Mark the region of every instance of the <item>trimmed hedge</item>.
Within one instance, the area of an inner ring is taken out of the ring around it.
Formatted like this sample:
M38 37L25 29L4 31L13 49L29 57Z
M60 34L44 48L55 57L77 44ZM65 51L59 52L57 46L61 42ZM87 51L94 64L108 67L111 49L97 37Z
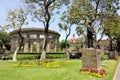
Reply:
M18 53L17 55L17 59L20 60L32 60L39 59L41 54L42 53ZM54 53L50 52L52 53L47 53L46 55L47 59L54 59L67 58L67 54L62 52L58 53ZM8 58L11 59L12 59L12 56L14 55L9 55Z
M21 52L17 54L42 54L40 53L35 52L29 53L31 52L25 53ZM48 52L50 53L46 53L49 54L66 54L63 52Z

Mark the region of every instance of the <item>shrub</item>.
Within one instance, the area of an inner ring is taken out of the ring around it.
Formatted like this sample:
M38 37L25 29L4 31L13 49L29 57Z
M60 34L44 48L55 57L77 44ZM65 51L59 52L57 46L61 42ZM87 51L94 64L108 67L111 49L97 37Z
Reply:
M108 60L109 59L108 55L102 55L101 58L101 60Z
M17 60L32 60L39 59L41 54L42 53L18 53L17 56ZM57 53L47 53L46 57L48 58L46 59L55 59L66 58L67 56L67 54L63 53L55 52ZM8 55L8 59L12 59L13 55Z

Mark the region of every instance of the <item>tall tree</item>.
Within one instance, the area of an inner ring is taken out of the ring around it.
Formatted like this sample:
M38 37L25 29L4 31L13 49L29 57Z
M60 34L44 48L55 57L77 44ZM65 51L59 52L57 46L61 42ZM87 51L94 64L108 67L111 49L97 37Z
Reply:
M105 33L110 39L110 51L113 51L113 47L111 46L113 46L112 41L115 39L119 41L120 37L120 16L116 14L112 15L108 15L110 16L105 19L107 20L104 20L104 27ZM118 45L118 47L119 47L119 46Z
M40 60L42 60L46 59L46 50L48 39L48 33L50 25L51 18L57 10L58 9L63 5L66 4L70 3L69 2L69 0L25 0L25 2L28 6L29 11L30 10L31 14L31 16L32 14L34 21L35 19L41 23L43 23L44 27L44 31L45 35L44 40L42 51L41 57Z
M0 31L0 45L1 49L4 47L6 47L10 45L10 41L11 37L10 39L10 34L4 31Z
M66 49L67 47L67 40L70 34L71 34L71 30L72 26L74 23L73 23L70 15L69 14L69 8L71 7L68 7L68 10L63 12L63 13L60 19L62 20L60 21L62 22L58 23L60 30L65 31L66 35L65 40Z
M61 16L61 21L64 23L60 23L58 24L60 29L61 30L65 31L66 35L64 42L65 44L65 53L67 53L67 59L69 59L69 54L67 50L68 46L67 44L67 40L71 32L71 28L73 24L70 20L69 17L70 19L70 17L67 12L66 10L63 14L62 18Z
M7 22L8 20L9 24L7 24L7 26L18 29L18 34L20 39L19 40L18 45L15 51L14 50L13 61L17 61L16 55L17 57L17 52L20 50L23 43L24 38L21 33L21 29L22 27L25 23L27 19L28 12L27 11L25 12L26 11L22 8L17 8L15 9L14 9L10 11L9 12L7 18Z
M89 26L93 27L99 30L100 30L101 27L103 30L104 25L103 21L104 23L104 21L109 15L116 14L118 9L119 9L119 0L77 0L73 1L71 12L71 14L69 14L75 18L74 21L76 23L78 23L83 26L87 28ZM101 32L103 35L104 30ZM91 24L92 25L89 25L89 21Z
M57 25L59 25L60 30L65 31L66 35L64 42L65 40L65 54L66 52L68 56L67 57L69 60L69 54L67 48L68 50L67 40L69 36L71 34L71 30L72 26L76 23L74 23L74 19L73 16L69 15L70 14L71 6L71 4L68 8L67 6L67 10L63 12L63 13L60 19L61 19L61 22ZM76 47L74 46L76 45L72 46L72 47ZM75 44L74 41L73 44Z

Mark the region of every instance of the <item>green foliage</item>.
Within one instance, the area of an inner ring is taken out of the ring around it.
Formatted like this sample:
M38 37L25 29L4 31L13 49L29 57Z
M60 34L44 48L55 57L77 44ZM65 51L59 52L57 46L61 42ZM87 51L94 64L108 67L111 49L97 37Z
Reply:
M8 12L7 20L9 23L5 26L10 28L12 27L13 28L21 28L24 24L28 24L29 23L25 21L27 18L28 13L26 9L26 11L22 8L18 8L14 9Z
M32 15L32 20L34 21L38 21L44 24L44 27L48 27L50 25L46 25L47 21L49 24L50 22L52 18L51 18L54 14L58 14L59 13L59 9L64 5L66 5L70 3L70 0L41 0L43 1L39 0L26 0L24 1L25 5L27 5L29 11Z
M119 0L110 0L112 1L106 0L74 0L72 5L70 9L70 13L69 16L70 14L72 21L76 24L81 26L77 26L82 28L84 29L78 29L77 32L80 36L81 32L84 33L81 31L87 31L83 28L86 27L87 27L89 22L93 23L92 24L92 27L94 27L96 31L96 33L101 33L103 32L101 31L105 29L103 28L105 23L104 24L104 19L105 21L110 14L111 16L115 14L117 14L117 12L119 9Z
M62 42L61 40L59 44L61 49L62 50L66 48L66 45L67 45L68 48L70 46L70 42L68 40L66 44L65 46L65 40L62 40Z
M0 43L1 47L2 45L6 46L7 49L10 49L8 48L10 45L10 38L11 40L10 34L4 31L1 31L0 34Z
M70 10L69 11L70 7L70 6L67 7L68 10L63 12L63 13L60 19L62 20L60 21L62 22L58 23L58 25L60 29L60 30L64 31L66 35L65 40L65 46L67 47L68 46L67 41L68 38L71 33L71 29L73 24L74 24L72 20L70 14L69 16Z
M101 55L101 60L108 60L109 59L108 55Z
M104 25L105 34L109 36L110 37L116 38L120 38L119 35L120 37L120 15L119 17L116 13L115 15L111 15L104 21L105 27Z
M80 47L81 46L77 45L75 46L78 51L80 48Z
M47 56L48 59L60 59L61 58L62 59L67 57L68 56L64 53L50 53L52 54L48 53Z
M44 60L46 58L45 55L42 54L46 54L46 50L47 44L48 40L47 42L48 38L47 40L48 36L48 32L50 25L51 19L52 21L52 17L55 13L56 13L56 14L60 12L58 12L60 7L65 4L65 5L69 3L69 0L41 0L43 1L39 0L26 0L24 1L27 6L28 9L32 16L32 20L34 21L38 21L43 24L43 25L45 32L45 39L43 45L43 49L42 49L44 53L41 54L41 60Z
M41 53L18 53L17 58L19 60L34 60L39 59L39 55L40 57ZM61 53L60 51L60 53L58 52L56 53L47 53L46 55L47 59L57 59L66 58L67 55L65 53ZM14 55L8 55L8 59L12 59L12 56Z
M84 33L84 30L82 26L78 25L76 29L76 32L78 35L79 36Z

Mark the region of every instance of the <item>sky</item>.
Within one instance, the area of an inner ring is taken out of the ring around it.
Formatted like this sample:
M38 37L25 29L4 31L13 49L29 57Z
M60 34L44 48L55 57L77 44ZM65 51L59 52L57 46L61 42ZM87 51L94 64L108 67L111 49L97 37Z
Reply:
M8 23L6 20L7 15L10 10L13 9L17 8L17 7L21 6L20 0L0 0L0 25L3 26ZM64 31L60 31L59 27L58 26L59 21L60 23L60 18L59 20L60 15L55 15L54 17L55 21L52 23L50 25L49 29L54 30L61 34L60 39L61 40L65 39L65 35L66 35ZM37 22L35 23L36 22L31 22L26 26L23 27L34 27L43 28L43 25ZM75 31L75 27L73 27L72 30L71 34L68 39L72 39L71 38L74 33L77 37L77 35ZM7 31L9 32L13 31L11 30L11 29Z
M0 0L0 25L3 26L9 22L6 21L7 13L12 9L14 9L20 6L21 5L20 1L22 0ZM55 15L54 17L55 21L52 23L50 25L49 29L54 30L61 34L60 39L61 40L65 39L65 35L66 35L64 31L60 31L59 26L58 28L58 24L60 21L59 17L60 19L60 15ZM35 23L36 22L31 22L26 26L23 27L34 27L37 28L35 27L42 28L43 28L43 25L37 22ZM71 38L74 33L76 36L77 37L78 37L75 30L75 26L73 26L72 29L71 34L68 39L72 39ZM12 31L11 28L8 32ZM66 10L64 8L61 10ZM119 12L117 13L120 13L120 9ZM104 37L105 39L107 38L105 37Z

